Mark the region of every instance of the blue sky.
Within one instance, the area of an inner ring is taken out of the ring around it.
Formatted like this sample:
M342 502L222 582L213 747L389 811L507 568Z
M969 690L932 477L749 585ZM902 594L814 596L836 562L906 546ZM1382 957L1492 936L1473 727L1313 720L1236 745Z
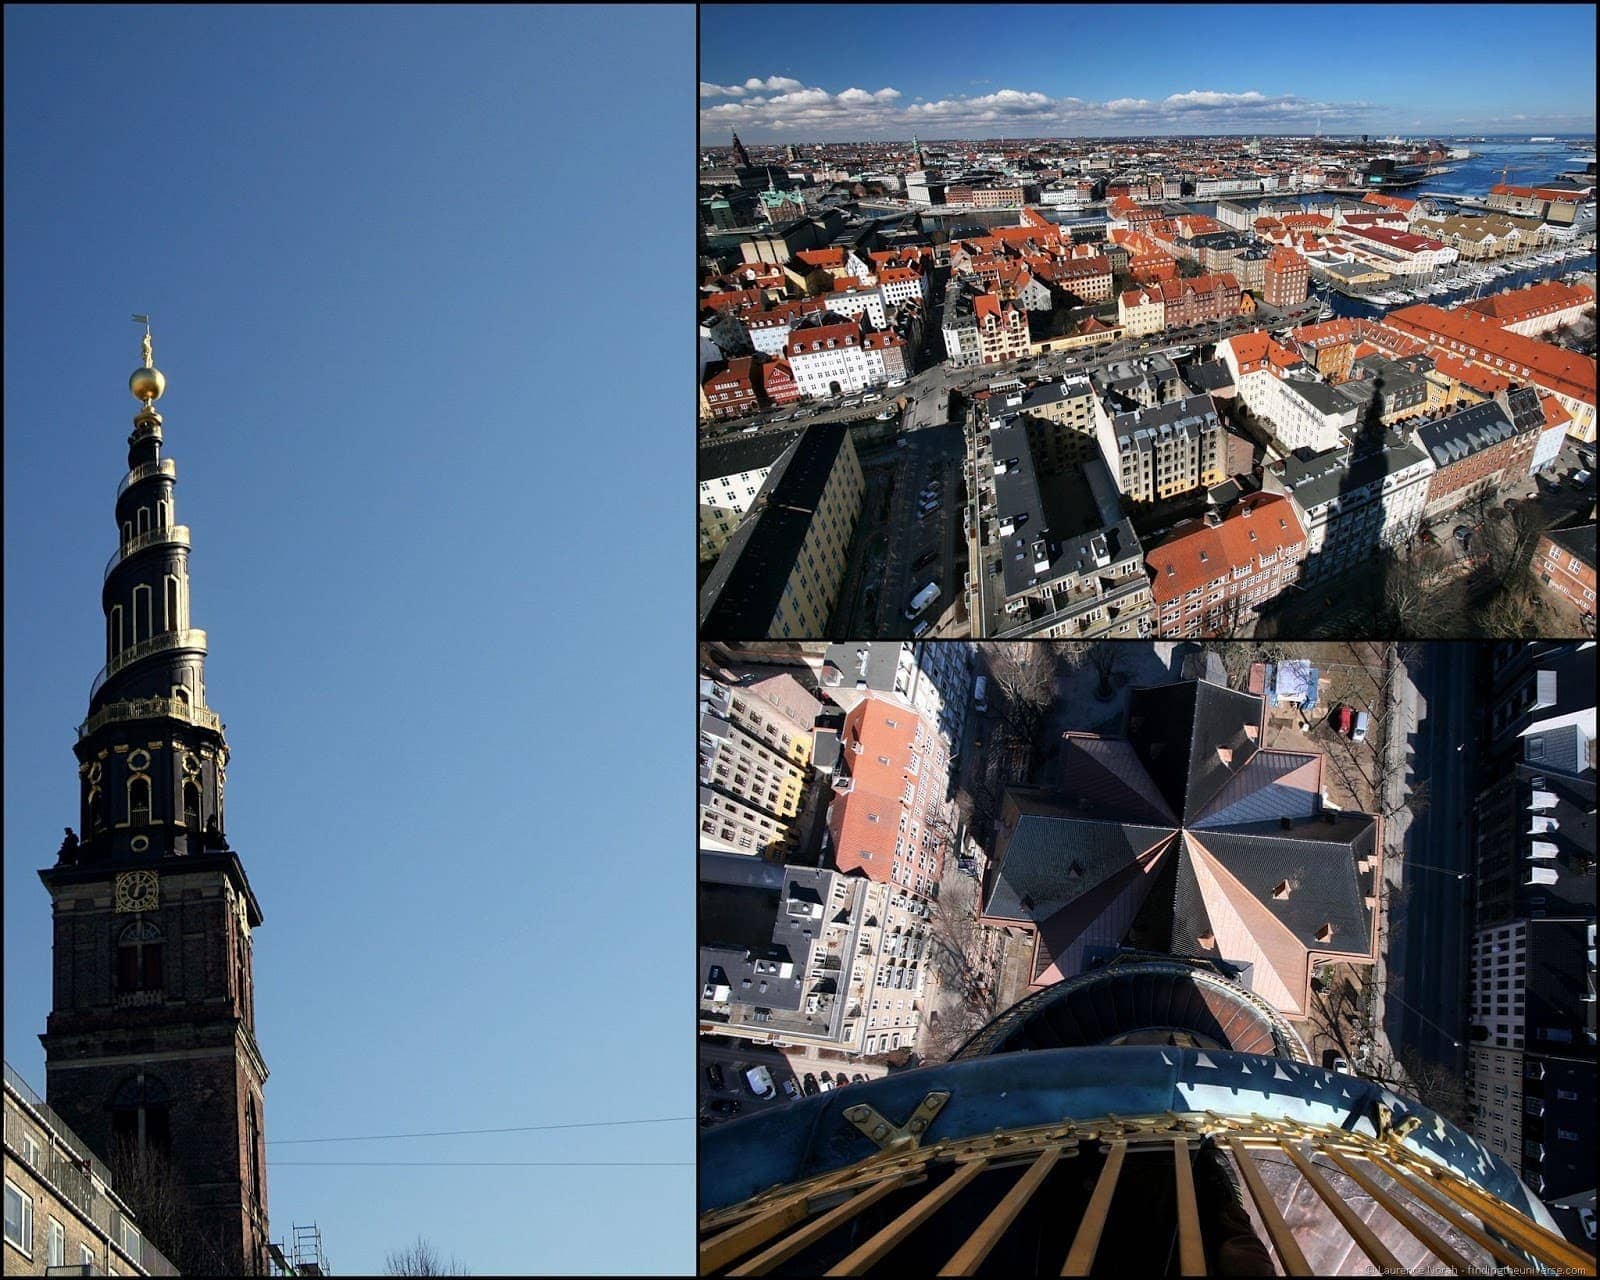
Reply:
M1168 133L1312 132L1319 122L1326 133L1409 131L1490 133L1591 132L1595 129L1595 8L1591 5L1498 5L1260 6L1254 5L850 6L847 18L834 6L710 5L701 10L700 117L703 143L724 146L735 127L745 142L1021 136L1122 136Z
M5 1055L41 1092L49 982L50 901L36 877L77 815L73 738L104 651L99 591L133 411L126 380L140 358L133 312L151 313L180 521L192 528L192 619L210 635L207 692L230 732L229 831L266 913L255 946L259 1039L265 1055L273 1235L316 1220L338 1273L371 1273L419 1232L480 1274L690 1271L694 1122L418 1141L283 1146L281 1140L693 1115L691 679L693 421L682 300L693 266L693 9L56 7L5 9ZM673 1167L300 1167L306 1161L679 1161Z

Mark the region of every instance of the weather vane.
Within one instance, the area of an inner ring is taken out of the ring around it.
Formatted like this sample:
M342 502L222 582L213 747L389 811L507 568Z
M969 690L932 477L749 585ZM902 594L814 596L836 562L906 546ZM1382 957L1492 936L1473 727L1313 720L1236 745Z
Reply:
M135 314L131 317L133 322L142 323L147 327L142 343L144 368L153 368L153 355L152 340L150 332L150 319L149 315Z

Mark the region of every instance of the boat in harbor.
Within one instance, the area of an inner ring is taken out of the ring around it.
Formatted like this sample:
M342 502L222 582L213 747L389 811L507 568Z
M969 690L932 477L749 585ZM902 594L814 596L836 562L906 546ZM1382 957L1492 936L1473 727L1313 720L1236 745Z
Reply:
M1537 143L1552 143L1556 141L1555 137L1551 136L1538 136L1529 138L1530 144Z

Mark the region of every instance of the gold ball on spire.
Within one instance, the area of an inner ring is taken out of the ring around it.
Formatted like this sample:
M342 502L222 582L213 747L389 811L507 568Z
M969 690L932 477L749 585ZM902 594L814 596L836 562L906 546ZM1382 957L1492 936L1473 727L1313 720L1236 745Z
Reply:
M153 367L141 367L131 374L129 380L130 391L135 398L148 404L161 397L165 388L165 379L163 374Z

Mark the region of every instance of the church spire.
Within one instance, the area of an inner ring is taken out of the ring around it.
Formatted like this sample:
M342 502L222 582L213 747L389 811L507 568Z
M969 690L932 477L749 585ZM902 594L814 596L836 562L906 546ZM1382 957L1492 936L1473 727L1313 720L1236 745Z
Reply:
M175 522L176 463L163 457L163 417L154 404L166 391L166 376L155 366L149 316L136 314L132 320L145 325L141 363L128 378L129 391L140 404L128 442L128 469L117 490L114 512L119 542L106 566L101 598L105 630L105 663L91 688L88 715L79 732L81 859L85 861L192 854L224 845L222 792L228 751L219 717L207 707L205 692L206 633L190 627L189 529Z
M745 147L738 137L736 130L732 134L732 146L735 152L739 166L746 168L751 167L751 160Z

